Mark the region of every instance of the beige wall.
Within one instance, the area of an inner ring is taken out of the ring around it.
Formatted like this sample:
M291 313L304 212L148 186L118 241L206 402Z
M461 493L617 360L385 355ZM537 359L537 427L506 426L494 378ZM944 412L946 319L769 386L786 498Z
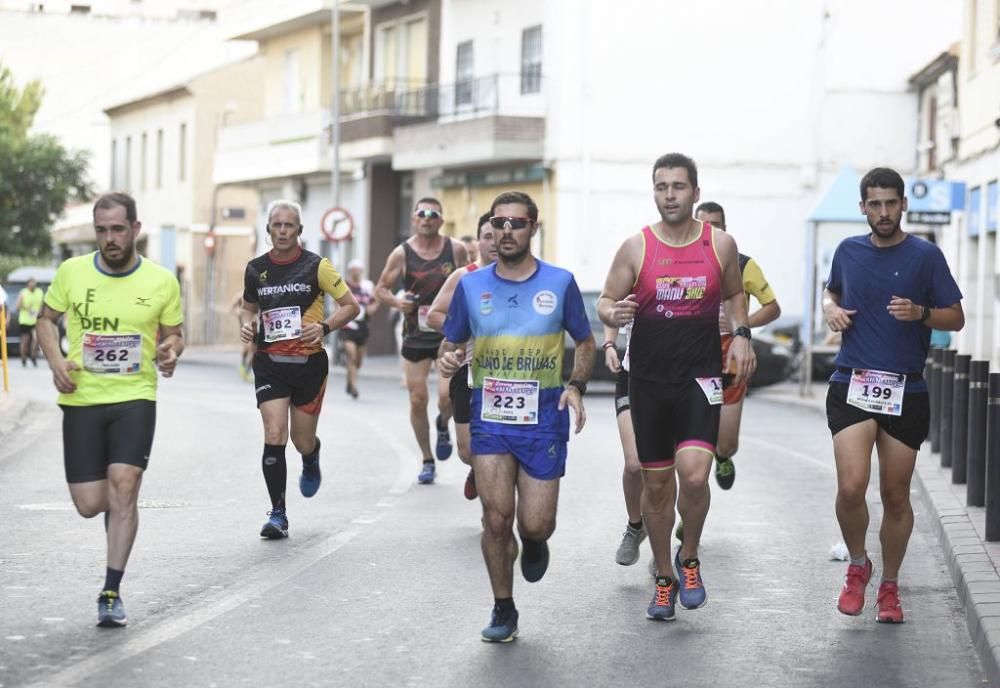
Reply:
M322 66L323 34L321 24L263 41L259 49L265 60L264 91L267 95L265 106L265 116L272 117L288 112L306 112L321 109L321 91L324 80ZM299 84L300 99L289 111L285 108L285 56L288 50L298 50Z
M960 76L960 101L962 138L960 146L960 154L963 159L1000 145L1000 129L994 123L1000 112L1000 15L1000 4L995 0L966 0L966 15L963 27L962 50L959 62Z

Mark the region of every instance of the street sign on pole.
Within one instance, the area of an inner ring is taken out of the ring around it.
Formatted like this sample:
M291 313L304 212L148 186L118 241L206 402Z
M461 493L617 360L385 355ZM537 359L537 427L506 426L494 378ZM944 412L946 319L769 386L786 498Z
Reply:
M350 239L353 234L354 222L352 215L346 209L338 207L333 207L324 214L321 221L321 231L328 241L334 244Z

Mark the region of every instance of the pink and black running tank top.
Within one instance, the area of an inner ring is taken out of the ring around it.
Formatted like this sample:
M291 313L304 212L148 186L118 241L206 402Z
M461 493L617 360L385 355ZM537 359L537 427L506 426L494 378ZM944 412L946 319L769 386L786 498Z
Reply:
M629 347L629 374L637 379L665 383L680 383L698 377L720 376L722 356L718 322L722 290L722 267L715 248L712 225L702 222L702 231L696 239L683 246L670 245L659 239L649 225L642 230L644 249L642 265L632 291L638 298L639 305L634 321Z
M429 260L423 259L412 248L408 242L404 242L405 267L402 281L405 290L416 295L417 310L405 315L403 327L404 346L412 348L437 348L443 336L426 325L426 315L431 305L447 278L455 268L452 242L450 238L445 237L444 245L439 255Z

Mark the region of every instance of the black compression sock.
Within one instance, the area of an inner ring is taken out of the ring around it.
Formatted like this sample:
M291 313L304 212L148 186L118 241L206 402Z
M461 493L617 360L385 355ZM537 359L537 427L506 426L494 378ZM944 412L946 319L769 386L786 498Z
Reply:
M272 509L283 509L285 505L285 490L287 478L287 470L285 454L286 445L271 445L265 444L262 460L263 473L272 505Z
M320 452L321 442L317 436L315 439L315 444L314 448L311 453L302 455L302 459L304 463L312 464L317 460Z
M514 602L512 598L495 598L495 608L502 613L508 613L514 610L515 608Z
M640 521L634 522L629 521L628 524L632 529L638 530L642 527L643 523L642 519L638 520Z
M108 567L106 570L106 578L103 590L108 591L113 591L117 593L119 590L120 584L124 574L124 570L119 570Z

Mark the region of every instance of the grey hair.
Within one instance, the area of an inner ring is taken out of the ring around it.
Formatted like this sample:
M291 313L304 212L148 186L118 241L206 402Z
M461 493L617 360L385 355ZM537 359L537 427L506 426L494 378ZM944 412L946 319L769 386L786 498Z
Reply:
M298 220L298 224L302 226L302 209L300 204L294 201L283 199L279 199L269 203L267 210L267 223L269 226L274 210L281 209L291 210L295 212Z

